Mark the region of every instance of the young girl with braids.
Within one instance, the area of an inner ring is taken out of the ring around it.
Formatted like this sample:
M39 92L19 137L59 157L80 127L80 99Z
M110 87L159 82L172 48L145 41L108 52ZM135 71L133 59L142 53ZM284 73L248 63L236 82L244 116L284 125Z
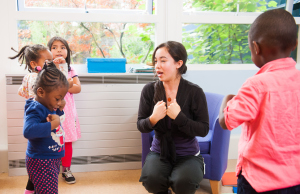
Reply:
M77 141L81 137L80 126L77 113L73 94L80 93L81 89L81 85L77 74L75 70L70 66L71 60L71 50L66 40L60 37L52 37L48 43L48 47L51 52L53 56L53 62L58 66L63 64L67 64L68 68L68 78L71 79L69 83L70 83L70 87L65 97L66 105L64 109L65 115L65 120L62 124L66 134L65 153L65 157L62 158L62 163L63 169L62 176L67 183L72 184L76 182L75 178L72 173L70 169L72 157L72 142Z
M43 67L46 62L52 61L52 54L48 49L48 48L42 45L37 44L35 45L27 45L22 48L18 53L18 54L14 56L8 58L13 59L18 58L21 65L25 62L25 67L29 72L29 74L25 75L23 79L22 84L19 89L18 92L19 95L26 98L27 99L36 97L35 96L33 89L33 87L37 77L38 73ZM28 181L24 194L30 194L34 193L34 186L32 182L28 179ZM65 74L67 73L63 71L64 75ZM13 48L11 49L15 51Z
M61 121L59 116L63 115L63 110L65 103L64 98L69 88L69 84L66 78L61 71L57 69L53 63L48 64L50 65L44 65L43 69L38 73L34 87L35 98L30 98L26 100L24 116L24 121L23 134L26 139L28 139L28 144L26 154L26 166L29 177L29 179L34 183L35 193L56 194L58 193L58 178L61 159L64 155L64 131L60 125Z
M25 68L30 72L23 79L22 85L21 86L18 91L19 95L26 98L26 99L31 98L35 96L33 92L33 85L37 76L38 71L42 69L46 61L52 61L52 55L50 51L46 47L42 45L37 44L32 46L28 45L24 46L18 53L18 54L14 56L8 58L13 59L18 58L21 65L20 66L25 62ZM15 51L13 48L11 49Z
M42 45L37 44L35 45L27 45L22 48L18 53L18 54L14 56L8 58L13 59L18 58L21 65L20 66L25 62L25 69L27 69L29 73L29 74L25 75L23 79L22 84L19 89L18 92L19 95L26 98L27 99L35 97L35 95L33 91L33 87L36 80L37 74L43 67L46 61L52 61L52 55L50 51L46 47ZM24 194L30 194L34 193L34 186L32 182L31 182L29 178L28 181ZM11 49L15 51L13 48Z

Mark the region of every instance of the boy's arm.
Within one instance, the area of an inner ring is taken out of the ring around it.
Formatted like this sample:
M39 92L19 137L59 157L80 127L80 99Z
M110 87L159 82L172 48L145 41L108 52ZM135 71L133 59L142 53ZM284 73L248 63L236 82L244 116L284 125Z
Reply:
M219 122L220 126L224 129L228 129L225 123L224 110L227 105L227 102L231 100L235 95L231 95L233 94L225 96L222 102L219 113Z

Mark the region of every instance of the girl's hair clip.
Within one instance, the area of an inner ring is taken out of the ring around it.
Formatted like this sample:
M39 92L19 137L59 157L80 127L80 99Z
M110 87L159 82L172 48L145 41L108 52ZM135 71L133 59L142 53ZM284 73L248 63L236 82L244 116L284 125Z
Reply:
M37 66L33 69L37 72L39 72L43 69L39 66Z

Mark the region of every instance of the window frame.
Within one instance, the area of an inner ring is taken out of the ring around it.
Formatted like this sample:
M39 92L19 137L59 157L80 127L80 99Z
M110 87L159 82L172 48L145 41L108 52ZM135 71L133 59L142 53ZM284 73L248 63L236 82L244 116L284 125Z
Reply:
M31 8L25 7L25 1L27 0L17 0L17 9L18 11L33 12L53 12L76 13L95 13L114 14L147 14L152 15L153 1L154 0L145 0L146 2L146 9L144 10L128 10L108 9L87 9L86 7L82 8L53 8L33 7Z
M145 14L138 14L140 17L136 17L137 14L130 14L123 12L114 13L103 12L91 13L58 12L55 14L45 14L40 12L30 11L18 11L18 4L17 0L9 1L9 15L8 19L10 24L9 31L14 33L10 33L9 39L13 48L18 48L17 27L17 20L32 20L47 21L76 21L89 22L120 23L124 22L133 23L155 23L155 47L164 42L171 40L182 42L182 23L209 24L252 24L253 22L260 13L243 13L239 12L238 14L225 12L217 13L209 13L205 12L195 13L185 13L183 10L183 0L156 0L155 5L155 15ZM239 64L196 64L203 67L201 67L202 70L204 65L210 70L215 68L215 70L223 69L227 66L228 70ZM293 5L293 0L287 0L286 5L286 10L292 13ZM253 64L243 64L246 70L249 69L253 69ZM300 63L300 50L298 47L297 54L297 62ZM300 27L300 17L295 17L296 24ZM195 71L195 64L189 64ZM20 68L17 66L13 72L17 72ZM298 32L298 37L300 37L300 32ZM19 0L20 2L25 0ZM12 51L11 54L15 54ZM15 60L14 63L18 63Z
M180 2L175 6L179 6L178 4L181 4L182 10L181 8L182 16L183 17L180 17L177 25L181 25L186 23L201 24L252 24L254 21L262 12L221 12L197 11L193 11L189 12L183 11L183 4L184 0L179 0ZM293 9L293 5L294 1L292 0L286 0L286 7L285 9L291 13L292 13ZM298 37L300 37L300 17L294 17L295 21L299 28L298 33ZM178 32L179 30L181 35L180 37L177 32L177 39L175 40L182 42L182 27L181 29L177 28ZM299 45L298 43L297 50L297 63L300 63L300 50ZM217 66L222 65L230 65L231 67L235 64L210 64L208 65L213 65ZM241 64L244 66L248 69L253 69L248 65L254 65L252 64ZM207 66L208 64L202 64ZM196 64L191 64L194 65Z

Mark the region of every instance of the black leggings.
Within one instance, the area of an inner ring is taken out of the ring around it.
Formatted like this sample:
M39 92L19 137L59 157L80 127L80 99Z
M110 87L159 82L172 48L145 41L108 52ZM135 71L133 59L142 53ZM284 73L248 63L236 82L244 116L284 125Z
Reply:
M146 158L145 163L142 170L141 176L139 181L142 182L147 191L151 193L167 193L168 188L171 187L173 191L177 194L194 194L199 187L199 184L203 178L203 174L204 166L203 159L201 155L197 156L177 156L175 166L168 162L164 162L160 160L160 154L155 152L149 152Z
M28 181L27 184L26 189L29 190L33 191L34 190L34 186L32 182L31 182L29 178L28 177Z

